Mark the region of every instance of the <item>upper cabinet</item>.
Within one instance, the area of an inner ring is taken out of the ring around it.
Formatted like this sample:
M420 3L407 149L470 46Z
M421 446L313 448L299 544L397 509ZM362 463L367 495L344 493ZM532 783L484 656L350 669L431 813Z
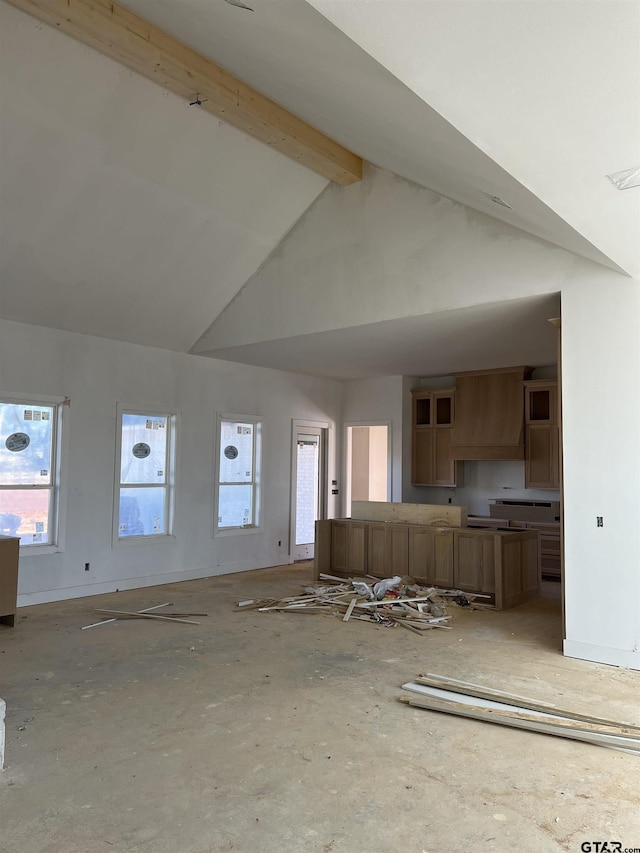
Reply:
M442 390L416 390L412 392L412 485L455 486L460 484L459 467L450 458L450 441L454 419L455 389Z
M546 380L532 380L524 382L525 400L525 422L526 426L525 445L525 487L558 489L560 485L560 472L559 433L557 397L557 382Z

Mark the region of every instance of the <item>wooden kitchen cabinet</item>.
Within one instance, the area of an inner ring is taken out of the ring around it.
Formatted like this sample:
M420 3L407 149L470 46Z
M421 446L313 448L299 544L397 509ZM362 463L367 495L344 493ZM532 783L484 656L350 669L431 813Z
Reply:
M355 575L361 576L367 573L367 524L363 522L346 520L342 521L333 521L332 526L332 565L333 569Z
M417 390L412 392L412 485L453 486L460 484L459 466L449 458L449 452L451 433L454 421L454 398L455 388L435 391Z
M396 575L402 577L408 574L409 528L405 525L385 522L377 523L369 523L368 524L368 568L367 573L378 578L385 578Z
M0 622L14 627L17 606L17 593L19 558L19 538L0 535Z
M539 535L535 530L509 531L501 530L459 529L454 531L454 586L464 591L490 595L497 609L505 609L516 606L540 595L541 583Z
M422 585L459 589L488 596L481 602L497 609L513 607L540 595L540 532L532 529L487 530L462 527L444 528L436 526L362 520L336 519L316 521L316 543L314 563L314 577L318 580L321 573L346 577L409 575ZM408 572L402 570L408 562Z
M461 530L456 537L455 546L455 555L453 575L453 585L463 591L490 594L495 594L495 540L493 535L478 535L479 531L475 530L465 531Z
M525 398L525 487L560 489L560 463L559 430L557 411L557 382L541 380L524 381Z
M409 575L419 583L447 588L453 586L453 531L447 528L427 527L410 527L408 531L409 561Z

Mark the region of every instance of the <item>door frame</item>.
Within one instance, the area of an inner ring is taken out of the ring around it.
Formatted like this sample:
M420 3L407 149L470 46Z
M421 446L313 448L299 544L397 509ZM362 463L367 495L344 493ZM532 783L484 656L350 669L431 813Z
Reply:
M343 518L350 512L351 496L351 480L350 476L351 460L351 449L349 439L349 428L358 427L387 426L387 501L392 501L393 447L392 420L375 420L363 421L351 421L343 423L342 462L343 480L344 486L341 505Z
M328 484L329 438L331 425L329 422L304 419L292 419L291 436L291 467L289 545L289 558L291 562L295 562L294 553L296 547L295 542L296 513L297 475L297 444L296 437L298 432L302 432L306 429L320 429L322 432L320 452L320 469L319 500L318 513L321 520L327 518L328 496L327 492Z

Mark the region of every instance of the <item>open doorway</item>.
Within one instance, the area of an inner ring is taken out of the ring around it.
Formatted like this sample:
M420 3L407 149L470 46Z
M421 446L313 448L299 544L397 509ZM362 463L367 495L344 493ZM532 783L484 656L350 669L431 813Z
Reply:
M345 457L346 463L344 513L346 517L350 516L352 501L360 500L371 501L391 501L391 458L390 447L391 431L388 421L378 423L346 424Z
M292 435L292 482L290 555L295 562L314 558L315 522L326 516L325 498L326 494L326 456L328 427L294 421Z

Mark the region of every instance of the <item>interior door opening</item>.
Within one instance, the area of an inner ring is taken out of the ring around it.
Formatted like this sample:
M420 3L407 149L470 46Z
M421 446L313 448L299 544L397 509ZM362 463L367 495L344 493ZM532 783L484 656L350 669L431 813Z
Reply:
M294 561L306 560L314 558L315 521L325 517L325 508L324 501L326 476L325 469L326 443L326 428L294 425L292 461L292 506L291 529L291 556Z
M346 465L345 516L351 516L351 501L391 501L390 454L389 444L390 432L388 424L347 425L346 440Z

